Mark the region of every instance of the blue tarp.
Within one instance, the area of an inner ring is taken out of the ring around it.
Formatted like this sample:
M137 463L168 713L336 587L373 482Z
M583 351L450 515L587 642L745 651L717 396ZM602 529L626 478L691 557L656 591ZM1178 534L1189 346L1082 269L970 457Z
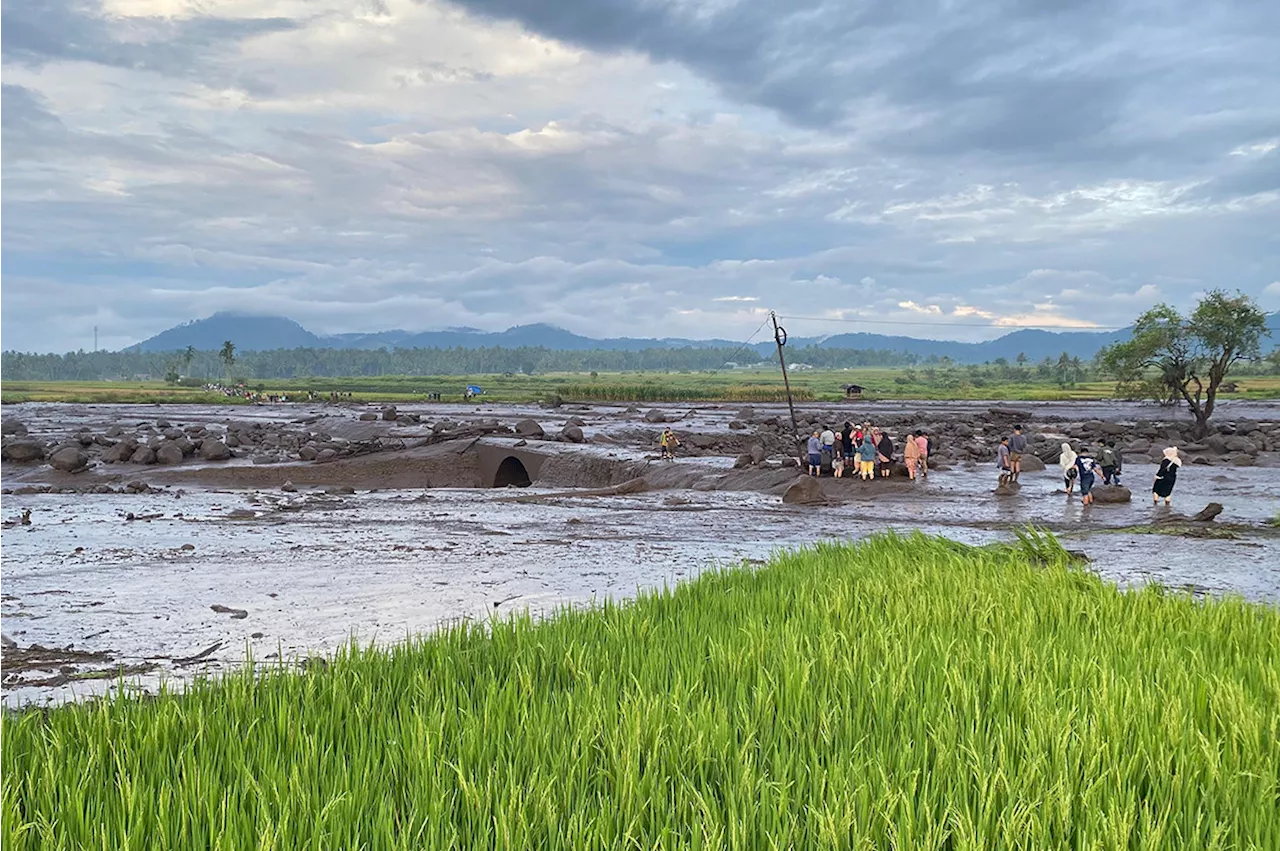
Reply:
M482 390L479 386L475 385L467 385L466 390L469 394L474 395L478 395L482 394Z

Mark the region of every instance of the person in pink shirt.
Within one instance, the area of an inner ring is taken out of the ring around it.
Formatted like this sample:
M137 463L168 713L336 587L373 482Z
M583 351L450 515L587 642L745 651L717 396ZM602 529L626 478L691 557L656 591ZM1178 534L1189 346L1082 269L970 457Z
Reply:
M921 434L916 436L915 440L919 455L920 475L927 478L928 468L928 440L925 435Z

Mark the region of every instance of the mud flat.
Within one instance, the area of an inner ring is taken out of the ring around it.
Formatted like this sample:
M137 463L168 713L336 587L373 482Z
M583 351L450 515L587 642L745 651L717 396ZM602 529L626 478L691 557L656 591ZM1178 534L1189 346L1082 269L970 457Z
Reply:
M797 478L786 408L494 408L396 410L297 405L243 410L103 406L7 405L7 445L37 442L46 453L74 442L86 459L79 473L53 469L45 459L3 464L4 626L5 705L64 700L109 689L122 668L143 685L237 665L242 659L300 664L349 640L388 642L447 623L520 609L539 611L681 581L714 564L764 560L777 550L828 538L858 538L887 529L923 529L975 544L1001 539L1026 523L1050 528L1091 558L1094 571L1119 583L1159 582L1174 587L1280 603L1280 533L1267 525L1280 509L1280 476L1273 439L1280 409L1256 405L1188 456L1175 496L1175 510L1189 512L1219 501L1230 534L1211 538L1151 533L1166 509L1153 509L1145 495L1153 470L1148 457L1169 441L1183 442L1184 423L1151 421L1152 409L1120 405L1108 420L1066 418L1056 406L1020 405L1016 411L950 411L935 405L898 412L806 405L801 417L837 422L873 417L895 434L924 422L938 438L940 467L921 483L822 479L825 506L786 505L780 495ZM1149 450L1127 452L1125 479L1135 489L1133 502L1087 508L1065 498L1051 455L1046 472L1025 473L1017 497L996 498L992 440L1022 415L1041 455L1065 439L1104 434ZM233 452L224 461L201 458L202 444L171 465L106 462L102 456L130 435L140 445L214 440ZM660 462L652 451L666 419L684 442L678 462ZM334 450L325 460L295 457L309 444Z

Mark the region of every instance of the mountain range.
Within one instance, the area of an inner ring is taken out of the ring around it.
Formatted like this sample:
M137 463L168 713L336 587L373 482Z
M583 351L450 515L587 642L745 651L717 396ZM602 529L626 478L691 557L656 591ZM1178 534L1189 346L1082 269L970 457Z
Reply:
M696 340L677 338L589 338L546 324L517 325L500 332L486 332L466 327L424 332L393 331L317 335L287 317L218 312L207 318L175 326L129 348L146 352L179 351L191 346L200 351L218 350L228 339L241 351L305 348L361 349L422 348L540 347L551 350L574 351L597 349L632 351L655 348L716 347L738 348L741 342L721 339ZM947 357L958 363L983 363L1003 358L1013 362L1021 353L1033 362L1066 354L1088 360L1102 347L1127 338L1128 330L1054 332L1025 328L988 341L971 343L859 332L820 337L792 338L788 343L789 351L813 345L829 348L904 351L923 359ZM1263 345L1268 350L1280 342L1280 312L1267 316L1272 338ZM774 349L772 340L751 344L757 355L766 356Z

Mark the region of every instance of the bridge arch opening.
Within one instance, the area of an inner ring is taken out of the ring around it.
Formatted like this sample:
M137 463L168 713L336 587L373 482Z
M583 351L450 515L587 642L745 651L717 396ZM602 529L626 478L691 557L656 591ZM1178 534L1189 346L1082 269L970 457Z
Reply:
M501 462L496 471L493 484L493 488L504 488L509 486L522 487L527 487L531 485L532 481L526 468L522 462L514 456L508 456Z

